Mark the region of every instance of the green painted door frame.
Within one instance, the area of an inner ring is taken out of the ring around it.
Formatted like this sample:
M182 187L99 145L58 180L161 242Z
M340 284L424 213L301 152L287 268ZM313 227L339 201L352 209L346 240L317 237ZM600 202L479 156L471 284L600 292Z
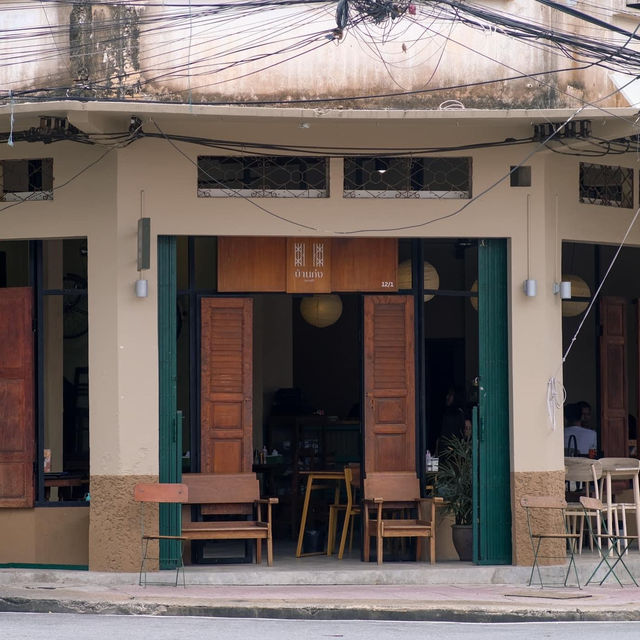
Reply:
M474 457L474 562L478 564L511 564L512 558L511 495L509 405L508 308L507 267L507 242L503 239L486 239L479 241L478 254L479 369L479 411L473 431Z
M177 376L176 303L176 239L171 236L159 236L158 241L158 322L159 381L159 482L181 482L182 413L177 411L177 393L176 380ZM181 504L162 504L159 511L159 534L164 535L179 535L181 530ZM180 543L176 541L160 541L160 568L171 569L180 558Z

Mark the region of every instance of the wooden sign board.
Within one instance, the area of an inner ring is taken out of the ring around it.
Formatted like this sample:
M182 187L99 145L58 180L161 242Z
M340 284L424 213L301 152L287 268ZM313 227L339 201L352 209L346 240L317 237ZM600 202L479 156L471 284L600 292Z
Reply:
M278 237L218 237L218 292L284 292L286 287L286 239Z
M397 238L302 238L262 237L218 237L218 292L275 292L302 293L359 292L393 292L398 290L398 259Z
M389 292L398 290L397 274L398 270L398 258L397 239L389 238L334 238L332 245L332 290L336 292L376 291Z
M321 238L287 238L287 261L286 265L287 279L287 293L329 293L331 289L331 239Z

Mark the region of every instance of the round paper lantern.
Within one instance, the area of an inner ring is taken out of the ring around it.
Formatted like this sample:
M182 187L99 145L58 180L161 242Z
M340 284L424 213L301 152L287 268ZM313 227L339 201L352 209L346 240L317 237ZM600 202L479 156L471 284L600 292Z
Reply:
M314 326L321 328L329 326L335 323L341 316L343 307L341 299L338 295L330 294L321 294L303 298L300 304L300 312L305 321Z
M576 275L563 275L562 280L571 282L571 294L572 298L591 298L591 292L587 283L580 277ZM565 318L579 315L585 311L589 303L588 301L575 301L570 299L562 301L562 314Z
M399 289L412 289L412 278L411 259L407 259L399 264L398 269L398 285ZM423 269L424 277L424 289L439 290L439 274L433 265L425 260ZM433 298L435 294L424 294L424 301L427 302Z
M477 296L473 296L469 298L469 299L472 306L477 312L478 309L478 298ZM475 294L478 290L478 282L476 279L472 284L470 291Z

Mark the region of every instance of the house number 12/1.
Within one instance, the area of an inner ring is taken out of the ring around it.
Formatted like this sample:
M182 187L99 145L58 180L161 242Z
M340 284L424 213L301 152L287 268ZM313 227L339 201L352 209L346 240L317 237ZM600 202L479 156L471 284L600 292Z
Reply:
M394 286L395 286L393 281L381 281L381 288L394 288Z

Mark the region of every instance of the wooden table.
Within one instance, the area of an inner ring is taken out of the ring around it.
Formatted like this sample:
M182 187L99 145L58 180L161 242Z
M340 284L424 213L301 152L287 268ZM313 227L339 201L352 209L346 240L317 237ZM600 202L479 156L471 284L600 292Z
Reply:
M312 491L317 490L331 488L335 488L335 498L334 502L338 503L341 485L345 478L344 471L303 471L299 474L307 477L307 481L297 544L296 557L324 554L324 552L318 552L302 553L303 541L307 518L309 505Z
M72 492L74 487L81 487L89 484L89 478L80 474L50 473L45 473L44 485L45 489L45 499L49 501L51 487L57 487L59 490L58 500L62 500L66 499L68 500L72 499ZM63 487L65 489L64 494L60 491Z

